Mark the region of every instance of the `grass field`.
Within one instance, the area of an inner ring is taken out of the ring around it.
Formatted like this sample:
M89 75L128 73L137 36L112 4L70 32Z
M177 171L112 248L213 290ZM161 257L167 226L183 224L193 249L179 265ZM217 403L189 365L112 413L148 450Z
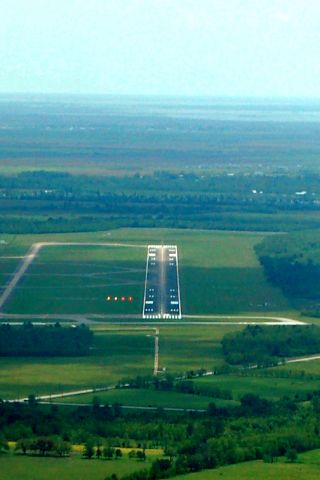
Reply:
M94 348L91 355L86 357L61 358L0 358L0 398L14 398L33 394L56 393L86 387L101 385L109 385L126 376L132 377L138 374L151 374L153 367L153 352L154 346L152 337L147 338L145 333L125 332L110 333L105 332L95 335Z
M73 455L67 458L53 458L25 457L21 455L5 454L0 456L0 476L1 480L74 480L104 480L106 476L116 473L119 477L148 467L152 461L152 457L147 458L146 462L141 462L124 458L120 460L88 460L84 459L79 455Z
M153 373L154 359L154 346L153 329L148 328L142 329L135 327L109 327L102 325L95 327L94 347L89 357L59 358L0 358L0 398L14 398L34 394L55 393L86 387L112 384L124 378L132 378L138 375L149 375ZM183 327L160 327L160 347L159 366L170 373L178 373L194 369L205 368L209 370L222 363L222 355L220 341L224 334L240 327L228 326L205 326L200 329L196 326Z
M102 324L95 327L94 348L89 357L63 358L0 358L0 398L13 398L35 394L55 393L102 385L111 385L122 379L132 378L138 375L151 375L153 370L154 350L153 329L148 327L108 326ZM209 370L215 369L223 364L223 358L220 340L225 334L244 327L236 326L186 326L182 328L178 326L160 327L159 344L159 368L165 368L168 373L177 374L202 368ZM248 392L252 392L269 399L277 399L287 395L303 394L320 388L320 381L316 378L274 378L258 376L241 376L228 374L200 378L193 380L205 391L218 388L232 391L235 401ZM310 373L320 373L320 361L314 361L288 365L284 367L277 367L278 373L283 369L306 370ZM150 405L154 400L150 391L151 400L137 392L128 391L131 405ZM207 399L200 405L198 396L193 404L192 396L186 396L185 401L195 408L207 404ZM182 405L182 398L172 395L168 406ZM112 404L114 393L107 393ZM90 402L92 397L88 395L83 400ZM80 397L76 396L72 401L80 402ZM121 391L116 395L125 395Z
M223 467L213 470L208 470L198 473L175 477L180 480L222 480L278 480L318 480L320 475L320 465L296 464L279 463L271 464L264 463L261 461L256 462L249 462L241 464Z
M237 314L260 313L296 314L280 291L274 288L267 282L253 250L255 244L262 240L263 234L219 232L183 230L120 229L115 231L83 234L27 235L0 238L9 243L0 245L0 263L3 269L2 286L19 263L19 259L8 258L26 251L33 242L39 241L122 242L142 244L161 243L178 244L182 309L184 314ZM109 247L75 247L65 246L44 248L16 289L6 307L6 311L14 313L140 313L142 304L146 251L142 249ZM108 295L135 295L134 304L107 304L104 298Z
M74 454L70 457L61 459L55 458L25 457L21 455L3 454L0 459L1 480L54 480L58 479L63 480L102 480L108 475L115 473L119 476L148 467L155 456L147 456L146 462L140 463L135 460L124 459L107 461L101 460L83 460L80 455ZM320 473L320 450L314 450L300 455L296 464L286 463L282 458L273 464L265 463L261 461L247 462L181 476L175 478L183 480L216 480L220 479L229 480L318 480Z
M206 409L209 403L213 402L218 406L234 405L237 402L228 401L202 396L173 392L137 389L119 389L108 392L104 392L93 394L78 395L73 397L68 397L61 399L61 403L92 403L93 398L97 397L101 404L110 404L119 403L122 405L160 407L176 408L191 409Z
M27 314L50 313L117 313L140 314L142 310L142 303L145 273L145 250L140 248L82 246L69 246L52 246L42 248L39 255L33 262L17 287L6 309L12 313L18 313L23 312ZM118 301L106 301L106 296L117 297ZM121 301L122 296L126 296L126 302ZM127 301L129 296L133 298L132 302Z
M264 398L272 400L276 400L284 396L293 396L297 394L303 394L317 390L320 388L320 380L301 379L289 378L278 378L254 376L224 375L216 375L218 376L206 377L195 380L198 386L206 391L216 388L219 388L231 391L235 400L239 400L244 394L250 393L254 393Z
M271 464L260 461L248 462L227 466L212 470L207 470L202 472L176 477L177 479L196 480L235 480L233 479L242 480L318 480L320 476L320 450L313 450L299 455L297 463L286 463L283 459L279 459L278 462Z
M277 367L281 370L287 371L289 370L297 373L302 372L303 372L308 375L315 375L319 376L320 374L320 360L315 359L317 360L313 360L306 362L298 362L289 364L279 367Z

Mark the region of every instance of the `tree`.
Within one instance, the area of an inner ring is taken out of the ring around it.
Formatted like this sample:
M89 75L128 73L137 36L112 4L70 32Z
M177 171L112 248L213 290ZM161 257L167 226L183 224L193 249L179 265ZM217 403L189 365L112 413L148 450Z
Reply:
M87 440L85 444L84 449L83 456L88 459L91 459L93 456L95 452L94 449L94 445L92 441L91 440Z
M61 439L57 439L55 443L54 448L55 451L60 457L69 455L71 451L71 444L68 442Z
M0 452L9 450L9 446L8 443L4 437L0 435Z
M171 463L169 459L157 459L152 463L151 470L150 474L151 478L162 478L171 467Z
M104 458L111 459L113 458L115 451L115 449L109 446L106 446L103 450L103 454Z
M100 459L102 455L102 451L100 447L100 445L98 445L96 451L96 456L99 460Z
M289 448L286 452L285 457L286 455L287 460L292 463L296 461L298 456L297 453L297 451L293 448Z
M177 455L177 449L171 446L169 446L165 449L164 454L164 455L169 457L170 461L172 462L174 457Z
M139 450L136 452L136 456L138 460L145 461L146 459L146 455L144 451L140 450Z
M182 455L179 455L176 460L175 463L175 471L177 475L183 474L187 472L188 472L188 466L187 457Z
M119 448L115 450L115 455L117 459L121 458L123 454L122 453L121 448L120 450Z
M16 443L15 450L18 451L22 451L23 455L26 455L31 446L32 441L33 440L21 438L23 439L19 439Z
M54 442L52 438L48 437L39 437L33 441L30 447L33 450L38 451L40 455L44 456L49 452L53 450L54 446Z

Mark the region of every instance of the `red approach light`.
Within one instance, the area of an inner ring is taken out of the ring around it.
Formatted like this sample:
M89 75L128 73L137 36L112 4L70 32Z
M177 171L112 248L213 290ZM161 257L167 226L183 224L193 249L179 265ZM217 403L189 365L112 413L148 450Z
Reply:
M122 296L121 299L122 302L125 302L126 301L126 297L124 296Z
M132 302L133 301L133 297L131 296L129 296L128 299L129 302Z

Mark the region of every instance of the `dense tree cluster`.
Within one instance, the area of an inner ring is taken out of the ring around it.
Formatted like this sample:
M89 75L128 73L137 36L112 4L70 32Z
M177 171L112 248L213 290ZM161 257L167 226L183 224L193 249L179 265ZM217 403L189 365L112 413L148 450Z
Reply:
M247 364L268 365L276 364L281 359L308 354L320 353L320 328L314 325L294 326L275 326L271 328L258 325L250 325L241 331L225 335L222 341L223 352L227 361L232 364L249 365Z
M44 435L40 437L30 438L23 438L19 439L16 443L15 450L24 454L24 455L31 454L37 454L43 456L50 454L51 455L55 455L61 457L69 455L71 448L71 444L60 437L56 436L45 437Z
M22 326L12 326L8 324L4 324L0 325L0 356L79 356L88 355L92 341L93 333L84 325L72 328L64 328L58 323L53 326L36 326L31 323L26 323Z
M213 404L209 405L207 412L166 412L160 409L152 412L140 411L125 413L119 405L103 406L96 399L91 406L68 408L38 404L31 399L27 404L0 403L0 444L3 449L7 448L7 441L15 440L17 451L27 454L66 456L70 451L70 444L84 444L84 458L108 459L121 457L121 447L131 447L130 456L138 461L144 462L146 448L160 447L164 449L165 456L154 461L149 469L127 476L125 480L153 480L244 461L258 459L270 461L276 456L285 455L293 461L296 453L320 447L320 392L310 392L309 401L306 405L286 398L276 402L268 401L254 394L243 395L239 406L219 408Z
M203 175L193 173L159 172L149 175L141 174L103 177L80 175L73 175L63 172L39 171L41 172L25 172L15 175L0 175L0 210L7 212L0 220L0 232L14 233L41 232L89 231L126 226L147 227L168 227L249 230L298 230L302 228L315 228L319 226L319 220L316 213L319 209L320 183L316 175L309 174L290 176L282 174L272 175L239 174L233 175L207 173ZM295 215L286 215L290 211Z
M279 287L291 298L300 298L311 301L320 302L320 235L318 231L311 231L307 232L267 237L261 243L256 246L256 252L269 280L275 285Z

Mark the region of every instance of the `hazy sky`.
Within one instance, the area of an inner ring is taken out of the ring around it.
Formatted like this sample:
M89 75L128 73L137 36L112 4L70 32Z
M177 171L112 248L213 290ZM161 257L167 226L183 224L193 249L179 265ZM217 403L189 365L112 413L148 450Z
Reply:
M320 96L320 0L1 0L0 19L0 92L30 92L191 95L266 96Z

